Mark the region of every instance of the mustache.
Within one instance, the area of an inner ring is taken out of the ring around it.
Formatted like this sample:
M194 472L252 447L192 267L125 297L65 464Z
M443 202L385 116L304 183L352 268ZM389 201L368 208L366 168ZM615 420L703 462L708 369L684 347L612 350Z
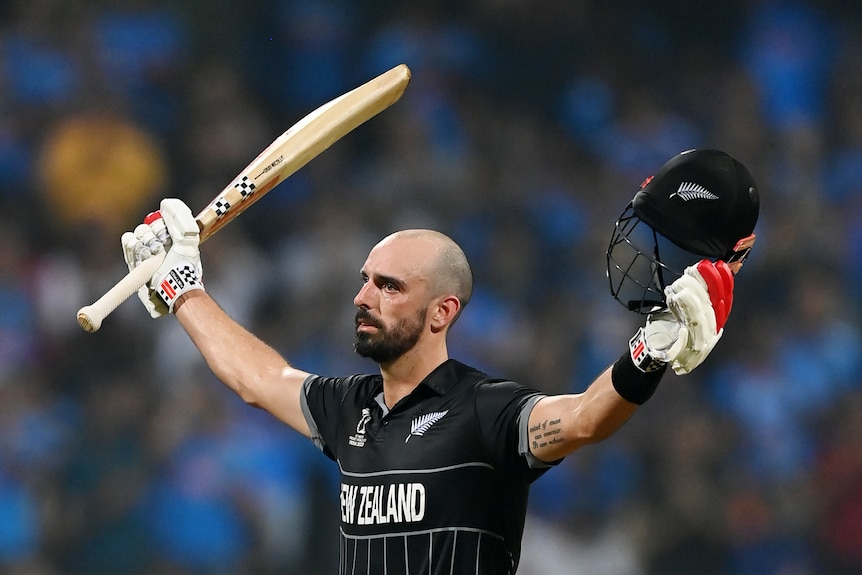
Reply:
M382 323L371 315L369 311L363 308L357 310L355 315L354 322L357 327L361 324L365 324L382 329L383 327Z

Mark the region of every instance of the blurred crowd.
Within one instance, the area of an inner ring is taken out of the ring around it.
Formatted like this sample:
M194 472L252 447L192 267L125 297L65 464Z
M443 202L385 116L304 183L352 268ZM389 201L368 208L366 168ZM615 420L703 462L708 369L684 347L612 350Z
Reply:
M118 237L170 195L200 209L275 137L313 108L403 61L414 73L403 100L332 147L204 245L202 252L206 287L233 316L305 370L336 375L376 369L352 353L352 300L366 253L382 236L403 227L433 227L461 243L474 267L477 294L451 335L451 355L485 370L549 392L577 392L619 355L641 320L610 298L603 259L614 221L645 178L678 152L697 147L721 148L747 165L761 186L757 245L737 280L736 300L724 337L708 361L688 377L667 376L656 395L614 438L576 453L534 484L520 574L587 573L594 575L839 575L862 572L862 331L858 290L862 269L862 4L848 0L703 2L452 0L126 0L106 1L0 0L0 572L14 574L333 574L337 560L337 479L334 466L308 442L233 396L215 381L172 318L151 320L135 298L121 306L94 335L81 332L74 315L126 273Z

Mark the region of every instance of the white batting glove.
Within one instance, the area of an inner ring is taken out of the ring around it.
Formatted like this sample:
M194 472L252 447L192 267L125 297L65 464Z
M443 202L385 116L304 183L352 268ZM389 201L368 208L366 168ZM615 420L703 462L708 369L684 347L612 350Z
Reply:
M198 225L188 206L178 199L169 198L162 200L159 211L169 234L171 244L164 261L151 279L149 285L166 305L169 312L173 313L176 300L182 295L190 291L204 289L202 281L203 271L200 259L199 246L200 238Z
M152 317L157 318L173 311L174 304L179 296L189 291L203 288L202 278L203 272L198 250L199 238L199 229L189 209L182 201L175 199L163 199L159 211L149 214L143 223L132 232L125 232L121 238L125 260L130 270L152 256L167 250L165 259L148 284L138 291L138 296Z
M719 261L714 263L705 259L685 269L683 275L665 289L668 309L648 315L645 326L639 329L630 342L630 350L633 362L644 372L655 371L668 363L677 375L690 373L705 360L723 334L723 328L731 310L734 284L733 275L725 262Z
M171 239L161 214L157 211L149 214L144 218L144 223L136 227L135 232L125 232L121 238L124 255L129 271L131 271L145 260L170 248L171 244ZM137 294L152 318L158 318L168 313L168 308L162 299L148 285L140 288Z

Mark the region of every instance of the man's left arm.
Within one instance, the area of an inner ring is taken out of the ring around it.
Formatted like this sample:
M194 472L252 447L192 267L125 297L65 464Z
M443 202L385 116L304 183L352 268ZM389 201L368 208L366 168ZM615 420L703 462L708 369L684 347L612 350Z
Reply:
M615 389L612 382L612 368L608 367L583 393L548 396L538 401L530 413L528 430L530 450L534 457L546 463L559 460L582 446L600 441L610 436L624 424L636 411L639 405L623 399Z
M602 441L618 430L653 393L668 366L680 375L689 373L704 361L720 338L732 305L733 275L725 262L702 261L686 269L683 275L665 290L668 309L648 316L645 324L629 342L629 350L613 365L600 374L583 393L549 396L540 399L530 412L528 429L530 450L533 456L544 462L556 461L585 445Z

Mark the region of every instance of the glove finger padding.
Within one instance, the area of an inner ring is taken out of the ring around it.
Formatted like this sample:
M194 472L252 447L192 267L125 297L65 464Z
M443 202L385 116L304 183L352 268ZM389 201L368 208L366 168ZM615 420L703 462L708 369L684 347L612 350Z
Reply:
M707 346L700 350L695 350L689 347L683 347L682 351L671 363L671 367L677 375L683 375L691 372L703 362L717 343L725 331L722 329L710 339ZM686 328L681 328L680 339L689 338Z
M163 244L159 241L150 225L143 223L135 227L134 234L147 249L151 255L154 255L162 252L164 248Z
M707 290L715 315L717 329L723 329L732 308L734 281L734 276L728 265L723 261L719 260L714 263L705 259L698 262L694 269L689 268L686 272L694 277L702 279Z
M135 233L128 231L121 236L121 244L123 249L124 259L130 272L144 260L152 256L152 254L144 244L140 240Z
M172 241L164 220L160 211L150 212L144 219L143 223L149 225L152 232L158 241L163 245L164 249L168 249L172 246Z
M698 280L688 275L684 275L669 286L666 296L667 303L670 310L677 319L687 330L690 340L688 346L696 351L701 350L707 341L717 333L715 316L708 293Z
M693 266L688 267L682 276L665 289L668 307L680 324L679 340L684 342L676 357L671 358L671 367L678 375L689 373L704 361L723 334L723 328L718 325L718 320L726 321L732 296L732 282L727 282L722 271L706 259ZM713 305L718 305L719 309L718 313ZM709 291L710 283L714 287ZM709 280L705 279L704 275L708 276Z
M140 263L154 255L151 249L145 245L141 238L146 236L148 230L140 229L147 226L142 225L137 227L135 232L126 232L122 235L121 240L124 254L124 258L130 271L137 267ZM168 309L164 302L156 295L154 291L147 286L143 286L137 292L138 297L146 308L151 317L156 318L160 317L168 313Z

